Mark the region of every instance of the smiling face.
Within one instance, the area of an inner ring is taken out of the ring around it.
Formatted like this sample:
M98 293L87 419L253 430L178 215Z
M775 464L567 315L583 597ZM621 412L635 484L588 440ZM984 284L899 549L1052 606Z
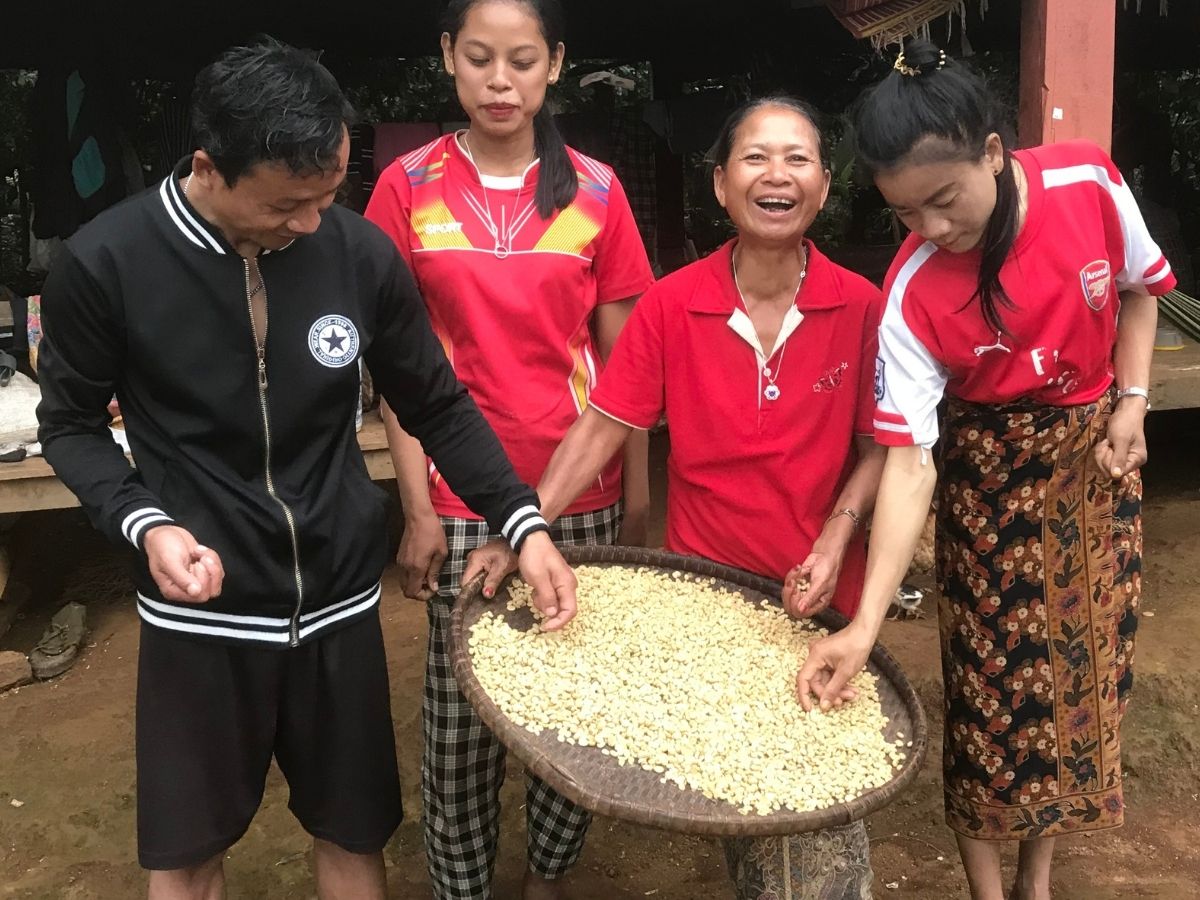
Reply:
M998 135L992 133L987 140L984 154L978 159L953 159L953 148L940 138L929 138L913 149L907 160L875 174L875 183L898 217L909 229L943 249L958 253L971 251L981 244L997 199L996 177L1005 165L1003 145Z
M819 134L811 121L801 113L782 106L765 106L752 111L736 128L728 158L714 170L714 193L738 231L741 240L755 240L768 244L791 244L800 241L825 202L830 182L830 173L821 163Z
M336 162L324 171L300 174L292 172L286 163L277 161L257 163L235 180L231 188L204 152L199 150L192 161L197 182L190 190L202 189L189 197L222 231L236 249L248 243L267 250L281 249L297 238L315 232L320 225L321 215L333 204L337 191L345 177L349 151L349 137L345 130Z
M469 10L457 35L443 34L442 45L446 70L454 77L458 98L473 127L495 137L503 137L532 127L533 118L543 105L547 86L557 80L565 51L561 42L554 48L549 47L539 21L529 6L519 0L483 0Z

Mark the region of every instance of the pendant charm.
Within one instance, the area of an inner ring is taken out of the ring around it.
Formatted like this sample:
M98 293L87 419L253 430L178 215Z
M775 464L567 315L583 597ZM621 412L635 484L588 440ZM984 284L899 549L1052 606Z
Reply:
M780 397L781 393L780 389L774 384L769 384L763 391L765 398L770 401L775 401Z
M499 259L506 259L510 254L510 249L505 245L499 243L495 245L494 252L495 257Z

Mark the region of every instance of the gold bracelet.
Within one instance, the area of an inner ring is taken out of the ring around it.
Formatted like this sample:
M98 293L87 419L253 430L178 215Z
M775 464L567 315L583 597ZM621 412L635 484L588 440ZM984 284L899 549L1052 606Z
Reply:
M838 510L828 517L827 522L831 521L839 516L845 515L851 519L855 531L861 526L860 516L852 509L847 507Z

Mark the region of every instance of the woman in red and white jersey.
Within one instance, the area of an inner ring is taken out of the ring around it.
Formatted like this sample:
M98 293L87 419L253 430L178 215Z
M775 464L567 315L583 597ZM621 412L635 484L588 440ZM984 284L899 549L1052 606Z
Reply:
M565 146L544 103L547 86L557 80L563 63L563 12L557 0L453 0L447 10L441 48L470 126L402 157L382 174L365 214L392 236L413 273L450 361L498 436L522 479L536 485L557 444L587 406L591 389L637 297L654 281L626 196L611 168ZM439 900L489 897L499 825L499 790L504 774L504 749L475 715L455 684L446 645L451 605L457 595L466 554L488 540L488 527L451 492L418 444L384 411L406 522L399 558L407 596L428 600L430 636L423 710L425 750L422 768L426 845L434 894ZM625 468L616 452L553 529L559 543L644 542L648 501L645 438L628 443ZM525 897L557 897L559 881L581 851L590 816L533 778L526 794L529 844ZM557 625L572 613L562 610Z
M1006 148L996 103L980 78L926 41L908 45L891 74L866 96L855 117L859 157L901 220L912 230L888 274L876 377L875 439L890 446L881 486L861 608L852 626L815 646L798 680L803 703L828 703L863 664L916 543L937 482L939 611L946 704L944 787L947 822L957 835L973 898L1002 898L999 841L1022 841L1014 897L1048 899L1054 837L1115 826L1123 821L1119 732L1128 690L1140 580L1140 467L1146 460L1144 431L1157 296L1175 286L1170 267L1151 238L1127 184L1102 149L1082 140L1012 152ZM939 477L927 456L940 437ZM937 409L944 396L949 410L940 429Z

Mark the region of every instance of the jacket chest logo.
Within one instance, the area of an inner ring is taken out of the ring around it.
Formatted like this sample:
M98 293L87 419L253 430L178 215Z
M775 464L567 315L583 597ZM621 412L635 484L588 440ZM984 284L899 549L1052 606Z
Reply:
M1100 259L1087 264L1080 272L1081 284L1086 302L1091 309L1098 311L1103 309L1107 303L1111 285L1111 269L1108 261Z
M326 315L314 322L309 331L308 344L314 358L324 366L332 368L341 368L355 361L358 355L359 345L359 336L356 328L352 321L342 315Z

